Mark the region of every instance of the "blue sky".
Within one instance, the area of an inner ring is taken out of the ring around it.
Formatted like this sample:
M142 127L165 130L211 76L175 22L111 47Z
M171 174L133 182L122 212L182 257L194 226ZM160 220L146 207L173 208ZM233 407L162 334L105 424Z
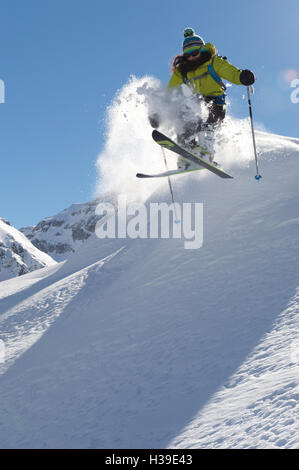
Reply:
M290 99L292 89L286 78L299 77L298 32L299 0L225 0L215 0L207 4L198 1L156 0L145 2L134 0L106 2L99 0L0 0L0 79L5 82L6 102L0 105L0 151L1 161L0 216L8 219L17 227L36 223L43 218L54 214L75 202L83 202L92 198L96 179L95 162L104 142L104 121L106 107L132 74L140 77L147 74L153 75L166 83L169 79L169 64L173 56L180 52L183 28L190 26L210 42L237 67L254 69L257 77L256 92L253 101L255 119L270 131L280 134L298 137L299 104L293 104ZM242 97L246 88L234 87L229 89L232 103L230 112L239 117L246 117L249 111Z

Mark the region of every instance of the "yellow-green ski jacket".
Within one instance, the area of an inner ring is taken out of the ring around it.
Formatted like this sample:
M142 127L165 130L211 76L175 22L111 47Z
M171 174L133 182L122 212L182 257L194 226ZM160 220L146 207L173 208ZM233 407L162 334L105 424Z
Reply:
M206 96L219 96L223 95L223 88L220 83L217 83L215 79L211 76L208 70L208 66L212 64L214 70L219 77L237 85L241 85L240 76L241 71L226 60L217 55L215 48L211 43L204 45L212 54L212 58L194 70L187 72L187 85L194 89L199 94ZM178 69L176 69L173 74L168 85L168 89L171 89L185 83L184 78ZM199 77L203 75L200 79Z

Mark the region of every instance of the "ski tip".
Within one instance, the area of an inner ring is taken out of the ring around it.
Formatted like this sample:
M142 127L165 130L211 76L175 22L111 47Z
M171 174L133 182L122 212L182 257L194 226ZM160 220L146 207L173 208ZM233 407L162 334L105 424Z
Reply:
M164 135L162 134L157 130L155 128L152 132L152 137L155 141L159 140L160 137Z

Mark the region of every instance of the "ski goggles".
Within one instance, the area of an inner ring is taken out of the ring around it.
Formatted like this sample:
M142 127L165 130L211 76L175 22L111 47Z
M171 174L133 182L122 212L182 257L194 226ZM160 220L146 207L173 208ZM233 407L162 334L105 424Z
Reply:
M202 50L198 49L194 51L189 53L185 53L184 56L184 57L188 58L191 57L195 57L199 55L201 51Z

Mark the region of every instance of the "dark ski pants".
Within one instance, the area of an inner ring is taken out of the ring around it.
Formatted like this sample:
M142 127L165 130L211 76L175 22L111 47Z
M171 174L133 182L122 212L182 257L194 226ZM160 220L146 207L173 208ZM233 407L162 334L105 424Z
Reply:
M204 97L204 101L207 103L208 111L208 118L206 121L200 120L189 122L184 125L184 129L182 133L177 136L178 143L182 145L186 145L187 143L192 145L192 139L195 139L197 134L207 129L211 130L215 130L219 126L220 126L226 115L226 110L225 105L217 105L214 98Z

